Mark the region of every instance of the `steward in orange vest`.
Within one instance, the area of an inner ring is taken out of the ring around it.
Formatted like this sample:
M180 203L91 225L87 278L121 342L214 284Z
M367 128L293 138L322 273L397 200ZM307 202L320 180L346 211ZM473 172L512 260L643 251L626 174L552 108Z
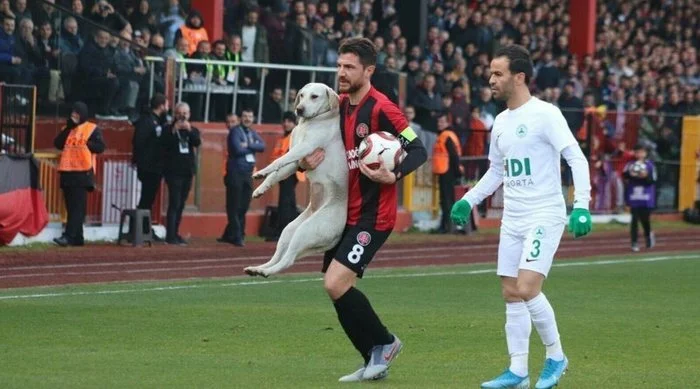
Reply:
M305 182L305 176L303 172L299 172L279 182L280 189L278 203L278 211L277 228L274 236L266 238L266 240L277 240L283 229L298 216L295 189L298 181ZM282 122L284 133L282 138L278 140L272 153L272 160L279 158L288 152L291 144L291 137L292 131L296 125L296 115L292 112L284 112Z
M188 50L187 54L191 56L195 52L200 41L209 41L207 30L204 27L204 22L200 13L196 10L192 10L186 19L186 23L182 25L176 33L175 42L178 42L181 37L184 37L188 43Z
M456 180L461 176L461 172L459 159L461 155L461 146L457 136L450 127L448 122L446 113L440 113L437 117L437 126L439 134L433 149L433 171L438 177L440 196L440 204L442 213L440 226L436 233L450 233L452 229L450 218L450 212L455 200L455 193L454 188L456 184Z
M65 232L61 237L53 240L62 247L73 245L80 246L84 245L83 232L83 225L86 213L87 193L94 190L95 186L94 172L95 166L95 154L103 153L105 146L100 129L94 123L86 121L88 116L88 108L83 102L76 102L65 127L54 140L55 147L61 151L58 168L60 175L60 184L64 194L67 213L67 220Z

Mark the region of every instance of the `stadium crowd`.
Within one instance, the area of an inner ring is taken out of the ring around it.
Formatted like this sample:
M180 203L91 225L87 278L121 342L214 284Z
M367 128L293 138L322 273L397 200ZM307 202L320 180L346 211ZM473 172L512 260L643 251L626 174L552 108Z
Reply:
M447 111L449 123L463 143L462 154L478 160L466 170L467 179L476 179L484 172L489 130L495 117L504 107L493 100L488 83L491 54L502 45L517 43L529 48L536 66L531 86L534 95L559 106L599 174L593 177L618 177L633 144L642 141L657 160L678 160L682 114L700 114L700 76L698 58L700 39L700 3L693 0L598 0L595 53L581 58L571 54L568 0L430 0L427 39L424 46L408 41L399 26L395 0L227 0L224 18L225 40L209 42L206 20L178 0L57 0L60 5L117 33L112 35L79 18L60 12L47 1L0 0L0 11L3 21L0 33L0 82L37 84L40 103L83 100L99 119L134 119L146 105L150 85L145 55L335 67L337 45L346 37L363 36L372 39L379 50L378 74L407 73L407 113L417 129L424 132L428 149L437 130L437 114ZM284 72L269 72L261 116L264 122L280 123L285 106ZM180 69L188 85L203 85L209 78L214 85L225 86L234 83L234 66L210 65L183 65ZM212 97L210 119L223 120L232 107L230 94ZM239 87L255 89L262 78L260 70L240 68ZM193 120L203 119L203 93L184 93L184 99L191 104ZM296 89L309 80L309 75L295 72L288 102L293 101ZM240 96L238 110L258 107L255 95ZM163 65L155 66L155 92L163 90ZM390 81L380 89L391 96L397 87Z

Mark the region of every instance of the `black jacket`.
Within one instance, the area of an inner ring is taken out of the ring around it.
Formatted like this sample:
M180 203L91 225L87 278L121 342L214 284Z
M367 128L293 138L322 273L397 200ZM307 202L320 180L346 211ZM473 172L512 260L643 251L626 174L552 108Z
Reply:
M136 165L139 172L162 173L164 168L165 154L163 144L164 135L166 128L165 116L159 117L152 113L141 116L136 123L132 140L132 162Z
M184 176L196 174L196 155L195 148L199 147L201 143L200 131L192 126L191 131L181 130L174 132L171 124L165 127L161 136L164 149L165 158L164 173L167 176ZM188 153L180 153L180 142L187 145Z
M85 187L91 191L95 189L94 169L82 172L60 172L60 187ZM98 126L93 132L87 142L88 149L94 154L98 154L103 153L106 147L101 130ZM63 150L66 141L70 132L76 125L71 122L58 134L54 140L54 145L58 150Z

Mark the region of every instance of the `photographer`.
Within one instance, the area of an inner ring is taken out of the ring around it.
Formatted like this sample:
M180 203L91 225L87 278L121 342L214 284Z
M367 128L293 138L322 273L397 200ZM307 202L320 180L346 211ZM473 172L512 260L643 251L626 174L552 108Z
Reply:
M163 131L162 139L165 156L164 174L169 194L166 228L167 229L166 244L186 245L187 243L178 233L181 218L191 187L193 175L196 171L196 148L201 145L200 131L189 123L190 115L190 106L182 101L175 106L174 115L174 122Z

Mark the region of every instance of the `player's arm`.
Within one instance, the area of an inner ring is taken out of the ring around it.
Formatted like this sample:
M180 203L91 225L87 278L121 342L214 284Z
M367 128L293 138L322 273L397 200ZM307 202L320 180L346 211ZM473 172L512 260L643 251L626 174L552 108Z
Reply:
M589 165L576 140L570 130L565 119L558 108L554 107L549 114L550 120L549 125L545 132L548 140L557 151L564 157L571 169L574 183L574 199L573 210L570 216L569 223L569 232L573 233L574 237L580 237L588 234L592 228L591 216L589 210L590 195L591 189L590 180Z
M414 130L409 126L408 122L397 106L393 104L388 104L379 111L379 130L390 132L400 140L402 147L406 153L406 157L403 160L393 171L397 181L407 175L414 171L427 161L427 152L422 142L417 136Z
M479 180L476 185L461 198L468 202L470 207L476 206L489 196L493 194L503 182L504 169L503 162L503 156L496 146L498 135L494 125L494 131L491 132L491 140L488 157L489 161L489 167L486 173Z

